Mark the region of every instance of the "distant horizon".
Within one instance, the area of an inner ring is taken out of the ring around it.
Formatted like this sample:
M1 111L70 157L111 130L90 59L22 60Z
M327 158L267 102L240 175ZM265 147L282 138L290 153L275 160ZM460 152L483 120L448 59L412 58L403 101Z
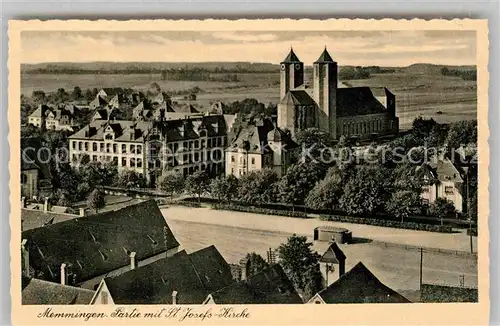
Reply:
M404 67L417 63L458 66L476 65L476 31L458 30L401 30L399 31L257 31L248 32L240 31L68 31L24 31L21 36L21 63L28 64L58 63L125 62L201 63L206 62L245 62L277 64L284 59L292 47L299 58L307 65L312 65L326 46L333 59L343 66L363 66Z

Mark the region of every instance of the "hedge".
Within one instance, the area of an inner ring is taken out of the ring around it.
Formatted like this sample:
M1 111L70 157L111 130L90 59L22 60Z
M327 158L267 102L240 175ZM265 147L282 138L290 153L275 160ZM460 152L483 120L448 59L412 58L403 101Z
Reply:
M257 207L253 206L245 206L230 204L215 204L212 208L219 210L229 210L233 211L253 213L258 214L275 215L291 217L300 218L309 218L305 212L297 211L289 211L273 209Z
M440 225L424 224L412 222L403 222L392 220L378 219L358 217L349 216L333 215L320 215L320 220L340 222L358 224L362 224L385 227L398 228L414 230L435 232L446 233L452 233L452 227L445 225Z

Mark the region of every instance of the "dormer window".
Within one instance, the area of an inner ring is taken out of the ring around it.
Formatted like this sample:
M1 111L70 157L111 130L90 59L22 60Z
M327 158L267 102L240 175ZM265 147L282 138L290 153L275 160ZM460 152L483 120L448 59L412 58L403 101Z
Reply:
M109 133L105 135L105 139L108 140L113 140L114 137L112 133Z

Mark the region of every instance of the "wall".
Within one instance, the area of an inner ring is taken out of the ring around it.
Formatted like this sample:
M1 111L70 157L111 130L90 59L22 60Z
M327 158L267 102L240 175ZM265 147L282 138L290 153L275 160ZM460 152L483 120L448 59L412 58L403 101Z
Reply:
M127 265L93 278L84 282L79 283L78 286L90 290L94 290L97 285L106 277L111 277L120 275L130 270L130 265ZM179 251L177 247L164 252L160 253L156 255L137 262L137 268L143 266L147 265L156 261L163 258L170 257Z
M110 305L114 304L113 298L111 296L108 288L105 282L103 282L100 288L96 293L91 304L96 305L100 305L105 304Z
M386 113L380 113L376 114L373 114L356 116L342 117L337 118L337 136L340 137L341 135L352 136L367 136L373 133L377 133L381 134L390 132L390 119Z
M244 151L239 149L237 152L226 151L226 175L230 175L232 174L237 177L247 174L253 171L257 171L263 169L263 155L259 154L252 153L248 153L248 154Z

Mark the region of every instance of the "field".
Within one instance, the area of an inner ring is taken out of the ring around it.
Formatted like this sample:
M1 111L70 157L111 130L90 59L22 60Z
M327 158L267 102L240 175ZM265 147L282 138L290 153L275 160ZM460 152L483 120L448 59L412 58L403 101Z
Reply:
M400 124L403 129L407 129L416 116L432 117L439 122L450 122L467 119L475 119L477 107L476 81L465 81L458 77L442 76L437 70L425 70L424 67L418 67L402 68L397 72L385 74L372 75L369 79L348 81L348 86L362 86L387 87L396 95L397 105L397 114L400 119ZM120 87L146 90L152 82L157 82L164 91L179 91L197 87L204 91L198 95L197 103L203 107L208 107L211 102L219 100L226 102L254 98L266 104L270 102L275 103L279 102L279 73L254 73L238 74L240 81L236 82L184 81L162 81L159 74L99 75L77 75L59 74L55 75L43 74L21 74L21 91L26 95L30 95L35 90L54 91L61 87L70 92L77 85L83 89L89 88ZM181 100L180 97L173 100Z
M181 246L189 252L214 244L228 262L237 263L247 252L255 252L265 257L268 248L276 248L294 233L307 236L311 242L313 226L328 222L304 220L254 214L216 211L205 209L192 209L181 207L173 207L162 210L168 223ZM393 232L396 236L392 240L396 242L412 241L427 246L438 243L433 238L433 233L382 228L375 232L375 227L343 224L353 231L353 236L358 237L358 243L340 246L347 256L346 269L348 270L361 260L384 284L398 290L417 290L419 285L419 275L420 255L419 251L395 247L385 247L375 242L370 242L370 238L377 238L384 234L388 236ZM449 254L433 252L425 252L423 262L423 282L435 284L446 284L458 286L463 276L464 286L477 287L477 261L474 256ZM445 247L461 247L458 241L463 238L440 234L441 240L451 236L452 241L442 241ZM316 242L313 248L322 254L327 247L327 244Z

